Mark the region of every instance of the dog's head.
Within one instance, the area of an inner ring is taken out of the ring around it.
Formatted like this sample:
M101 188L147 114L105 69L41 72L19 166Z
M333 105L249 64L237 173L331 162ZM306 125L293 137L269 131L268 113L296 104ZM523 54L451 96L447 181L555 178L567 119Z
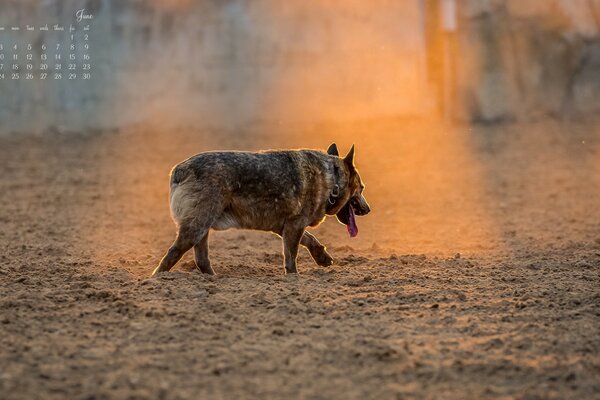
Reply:
M354 144L348 153L343 159L344 172L347 179L347 183L346 187L340 189L339 195L336 199L336 207L332 208L338 220L347 226L348 232L352 238L358 234L358 229L355 219L355 215L362 216L370 213L370 207L363 193L365 186L362 181L354 162L355 149ZM327 154L339 157L339 153L336 144L332 143L327 150Z

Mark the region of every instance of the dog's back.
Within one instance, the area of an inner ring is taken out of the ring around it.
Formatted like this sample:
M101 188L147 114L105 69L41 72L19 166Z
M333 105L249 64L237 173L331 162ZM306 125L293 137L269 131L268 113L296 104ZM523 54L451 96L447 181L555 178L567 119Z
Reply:
M327 188L331 185L330 156L325 153L309 150L292 151L240 152L208 152L199 154L184 161L175 167L171 174L171 192L170 203L173 218L179 225L195 218L206 218L206 206L212 209L209 217L215 217L210 226L215 229L244 228L277 231L282 223L287 218L301 214L319 213L324 205L322 200L326 196Z

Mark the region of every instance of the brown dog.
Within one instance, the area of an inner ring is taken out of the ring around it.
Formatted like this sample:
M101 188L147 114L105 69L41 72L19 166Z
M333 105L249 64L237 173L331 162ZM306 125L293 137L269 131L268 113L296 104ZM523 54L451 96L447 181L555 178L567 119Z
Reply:
M232 228L253 229L274 232L282 237L285 269L287 273L297 273L296 262L299 243L306 247L317 264L323 266L331 265L334 261L321 243L304 229L319 225L327 215L337 215L338 220L346 225L350 235L355 237L358 231L354 215L366 215L371 210L362 193L364 186L354 163L354 145L344 159L340 158L335 142L324 152L309 150L270 151L254 153L250 152L208 152L199 154L184 161L173 168L170 180L171 189L170 202L172 216L179 228L177 238L152 274L170 270L190 248L194 248L196 265L203 273L214 274L208 255L208 234L210 229L221 230Z

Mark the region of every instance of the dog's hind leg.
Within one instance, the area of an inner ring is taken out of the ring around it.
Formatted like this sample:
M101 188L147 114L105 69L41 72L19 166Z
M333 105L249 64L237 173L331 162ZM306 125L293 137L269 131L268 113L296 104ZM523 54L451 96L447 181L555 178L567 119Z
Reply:
M198 227L191 225L182 226L179 229L178 234L176 239L152 274L153 277L158 273L168 271L180 260L182 256L196 244L200 242L203 237L207 236L209 227L196 228Z
M210 260L208 254L209 250L208 241L209 232L207 232L204 236L200 241L200 242L194 245L195 261L196 265L202 273L213 275L215 274L210 264Z
M319 266L329 266L333 264L333 259L327 252L325 247L318 241L316 237L311 234L305 231L299 243L306 247L314 260Z

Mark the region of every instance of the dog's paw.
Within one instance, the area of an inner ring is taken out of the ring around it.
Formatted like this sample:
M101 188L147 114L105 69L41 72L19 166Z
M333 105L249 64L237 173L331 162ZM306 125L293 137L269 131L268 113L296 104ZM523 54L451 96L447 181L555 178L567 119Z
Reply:
M315 262L320 266L325 267L331 266L333 264L334 260L326 251L322 251L318 256L314 258Z

